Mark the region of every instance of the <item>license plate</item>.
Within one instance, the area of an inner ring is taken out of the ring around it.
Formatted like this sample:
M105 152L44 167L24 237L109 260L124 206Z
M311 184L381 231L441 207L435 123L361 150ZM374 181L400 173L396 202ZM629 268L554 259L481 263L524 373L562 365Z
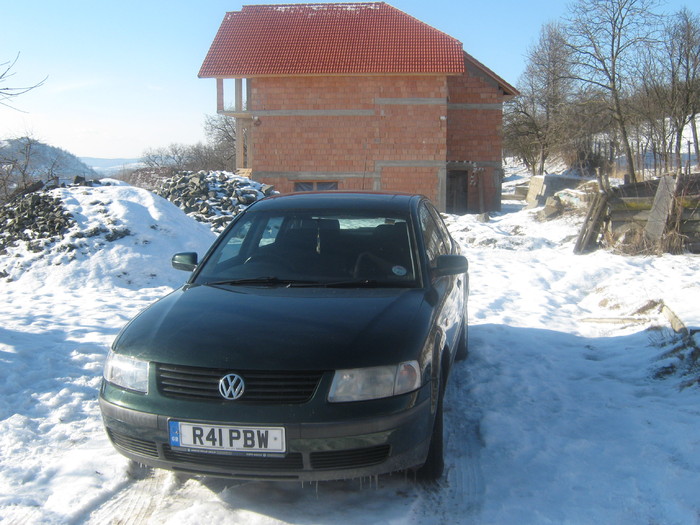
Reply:
M245 453L258 455L262 453L278 454L286 452L285 429L281 427L252 427L211 425L173 421L169 421L170 445L174 447L221 453Z

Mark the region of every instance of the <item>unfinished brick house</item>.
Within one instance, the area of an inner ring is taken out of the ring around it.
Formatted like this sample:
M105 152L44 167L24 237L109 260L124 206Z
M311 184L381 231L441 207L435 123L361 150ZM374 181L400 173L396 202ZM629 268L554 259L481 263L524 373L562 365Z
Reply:
M256 180L271 184L282 193L318 189L353 189L399 191L425 194L442 210L457 213L500 210L502 103L518 91L464 51L461 42L383 2L244 6L240 11L227 13L200 70L199 77L217 79L217 112L236 118L237 140L237 167ZM225 107L224 86L233 87L233 107Z

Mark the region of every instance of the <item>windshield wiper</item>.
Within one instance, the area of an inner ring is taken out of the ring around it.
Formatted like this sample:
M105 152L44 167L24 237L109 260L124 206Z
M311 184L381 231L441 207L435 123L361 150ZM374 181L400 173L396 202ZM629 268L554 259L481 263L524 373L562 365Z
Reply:
M314 284L314 281L301 281L290 279L283 279L273 276L264 276L260 277L239 279L230 279L206 282L200 284L210 286L217 286L228 285L232 286L243 285L259 285L282 286L292 286L298 284Z
M310 280L283 279L273 276L266 276L264 277L238 279L230 279L198 283L199 284L210 286L239 286L251 285L295 287L300 287L340 288L371 288L383 286L396 286L396 283L381 283L377 280L359 279L326 282Z
M381 286L380 285L379 281L375 280L361 279L353 279L355 280L350 280L330 282L321 282L314 285L321 287L336 288L368 288Z

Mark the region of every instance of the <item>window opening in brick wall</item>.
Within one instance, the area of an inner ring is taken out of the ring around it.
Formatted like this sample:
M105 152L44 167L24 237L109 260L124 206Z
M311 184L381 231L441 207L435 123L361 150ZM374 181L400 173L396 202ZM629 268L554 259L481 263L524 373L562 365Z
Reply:
M324 182L306 181L294 182L294 192L313 191L319 191L338 190L338 181L324 181Z

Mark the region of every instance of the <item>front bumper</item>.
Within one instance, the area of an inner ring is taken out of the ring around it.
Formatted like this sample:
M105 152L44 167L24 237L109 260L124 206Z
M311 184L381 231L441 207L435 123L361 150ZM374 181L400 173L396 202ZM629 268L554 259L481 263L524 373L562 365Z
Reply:
M256 456L215 454L185 450L170 446L168 428L169 416L148 413L118 406L100 396L100 405L106 430L116 449L125 456L142 464L190 474L246 479L315 481L345 479L377 475L417 467L424 463L428 449L433 419L428 398L399 413L375 417L357 418L350 421L323 423L296 423L284 424L287 443L287 454L264 457Z

